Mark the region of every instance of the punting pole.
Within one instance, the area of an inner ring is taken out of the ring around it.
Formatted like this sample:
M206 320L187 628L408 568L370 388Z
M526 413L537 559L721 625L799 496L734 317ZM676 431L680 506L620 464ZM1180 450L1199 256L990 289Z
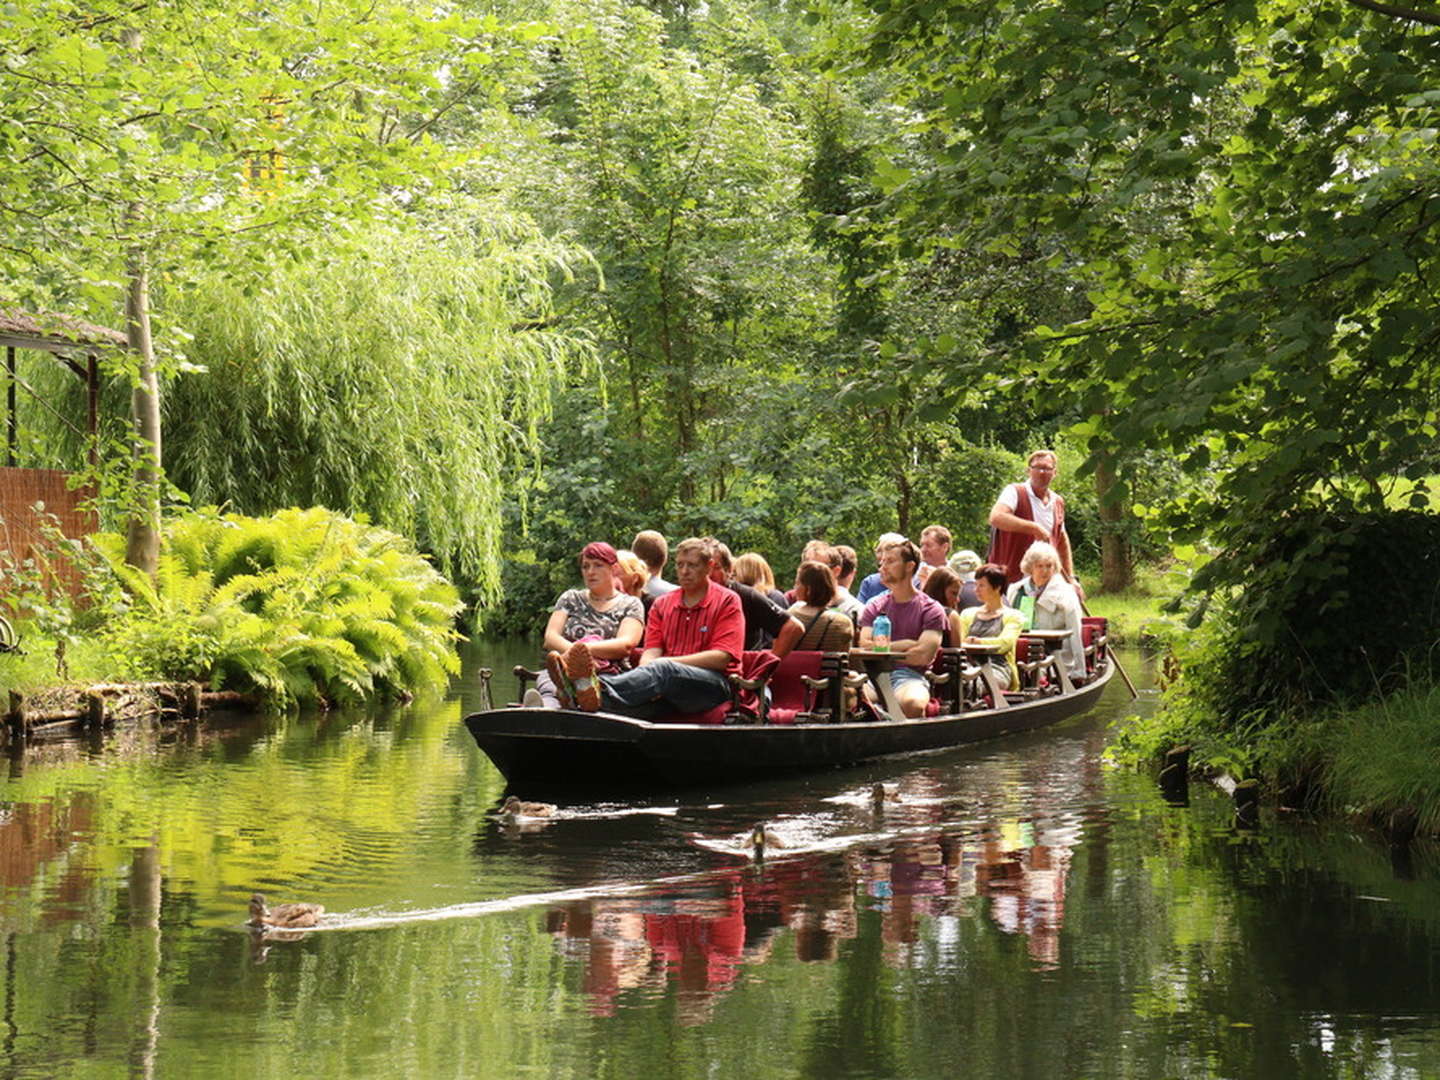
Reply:
M1138 693L1131 679L1121 663L1115 650L1112 647L1109 651L1111 660L1124 681L1131 694L1133 699L1138 699ZM1080 603L1083 612L1087 617L1091 614L1082 598Z

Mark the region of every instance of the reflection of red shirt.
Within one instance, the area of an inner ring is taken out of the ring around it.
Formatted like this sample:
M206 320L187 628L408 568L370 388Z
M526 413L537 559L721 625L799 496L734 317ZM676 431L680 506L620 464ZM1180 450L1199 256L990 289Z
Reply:
M645 914L646 937L653 950L664 957L673 975L683 974L687 959L704 961L705 990L717 991L728 986L734 980L745 942L744 907L739 894L732 894L727 901L727 914L719 918L684 914ZM702 989L696 985L685 989Z
M696 607L686 607L683 602L683 591L678 589L663 596L653 604L648 618L644 649L659 648L665 657L683 656L711 649L721 649L731 657L727 670L738 673L745 640L745 625L740 601L734 591L707 580L707 593Z

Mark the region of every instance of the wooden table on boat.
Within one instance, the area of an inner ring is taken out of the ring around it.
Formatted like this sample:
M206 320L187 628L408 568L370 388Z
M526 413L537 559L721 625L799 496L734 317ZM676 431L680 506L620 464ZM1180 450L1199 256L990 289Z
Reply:
M903 662L904 652L854 648L850 652L850 657L863 671L879 695L885 712L891 719L903 721L907 718L894 693L893 684L890 673Z
M1001 709L1009 707L1005 694L1008 684L1008 678L1002 682L990 660L998 658L1003 660L1005 653L1003 647L962 641L960 647L980 669L981 677L989 690L994 708Z
M1054 655L1072 635L1071 630L1059 629L1044 630L1038 629L1031 629L1023 632L1025 636L1041 640L1048 654ZM1074 688L1063 659L1058 657L1055 665L1062 691L1069 694Z

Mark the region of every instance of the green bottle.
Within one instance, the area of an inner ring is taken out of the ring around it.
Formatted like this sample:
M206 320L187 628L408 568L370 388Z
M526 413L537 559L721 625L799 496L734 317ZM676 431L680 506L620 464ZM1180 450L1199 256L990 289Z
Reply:
M1035 605L1035 598L1028 593L1024 593L1019 597L1018 608L1023 617L1022 626L1023 632L1032 629Z

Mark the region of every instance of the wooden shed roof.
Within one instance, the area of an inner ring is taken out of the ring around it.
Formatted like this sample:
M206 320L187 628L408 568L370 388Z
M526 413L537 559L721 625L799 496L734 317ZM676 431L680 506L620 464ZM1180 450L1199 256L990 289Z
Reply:
M127 339L124 333L69 316L52 313L30 313L0 301L0 343L7 343L22 347L40 348L55 351L72 347L95 346L126 346Z

